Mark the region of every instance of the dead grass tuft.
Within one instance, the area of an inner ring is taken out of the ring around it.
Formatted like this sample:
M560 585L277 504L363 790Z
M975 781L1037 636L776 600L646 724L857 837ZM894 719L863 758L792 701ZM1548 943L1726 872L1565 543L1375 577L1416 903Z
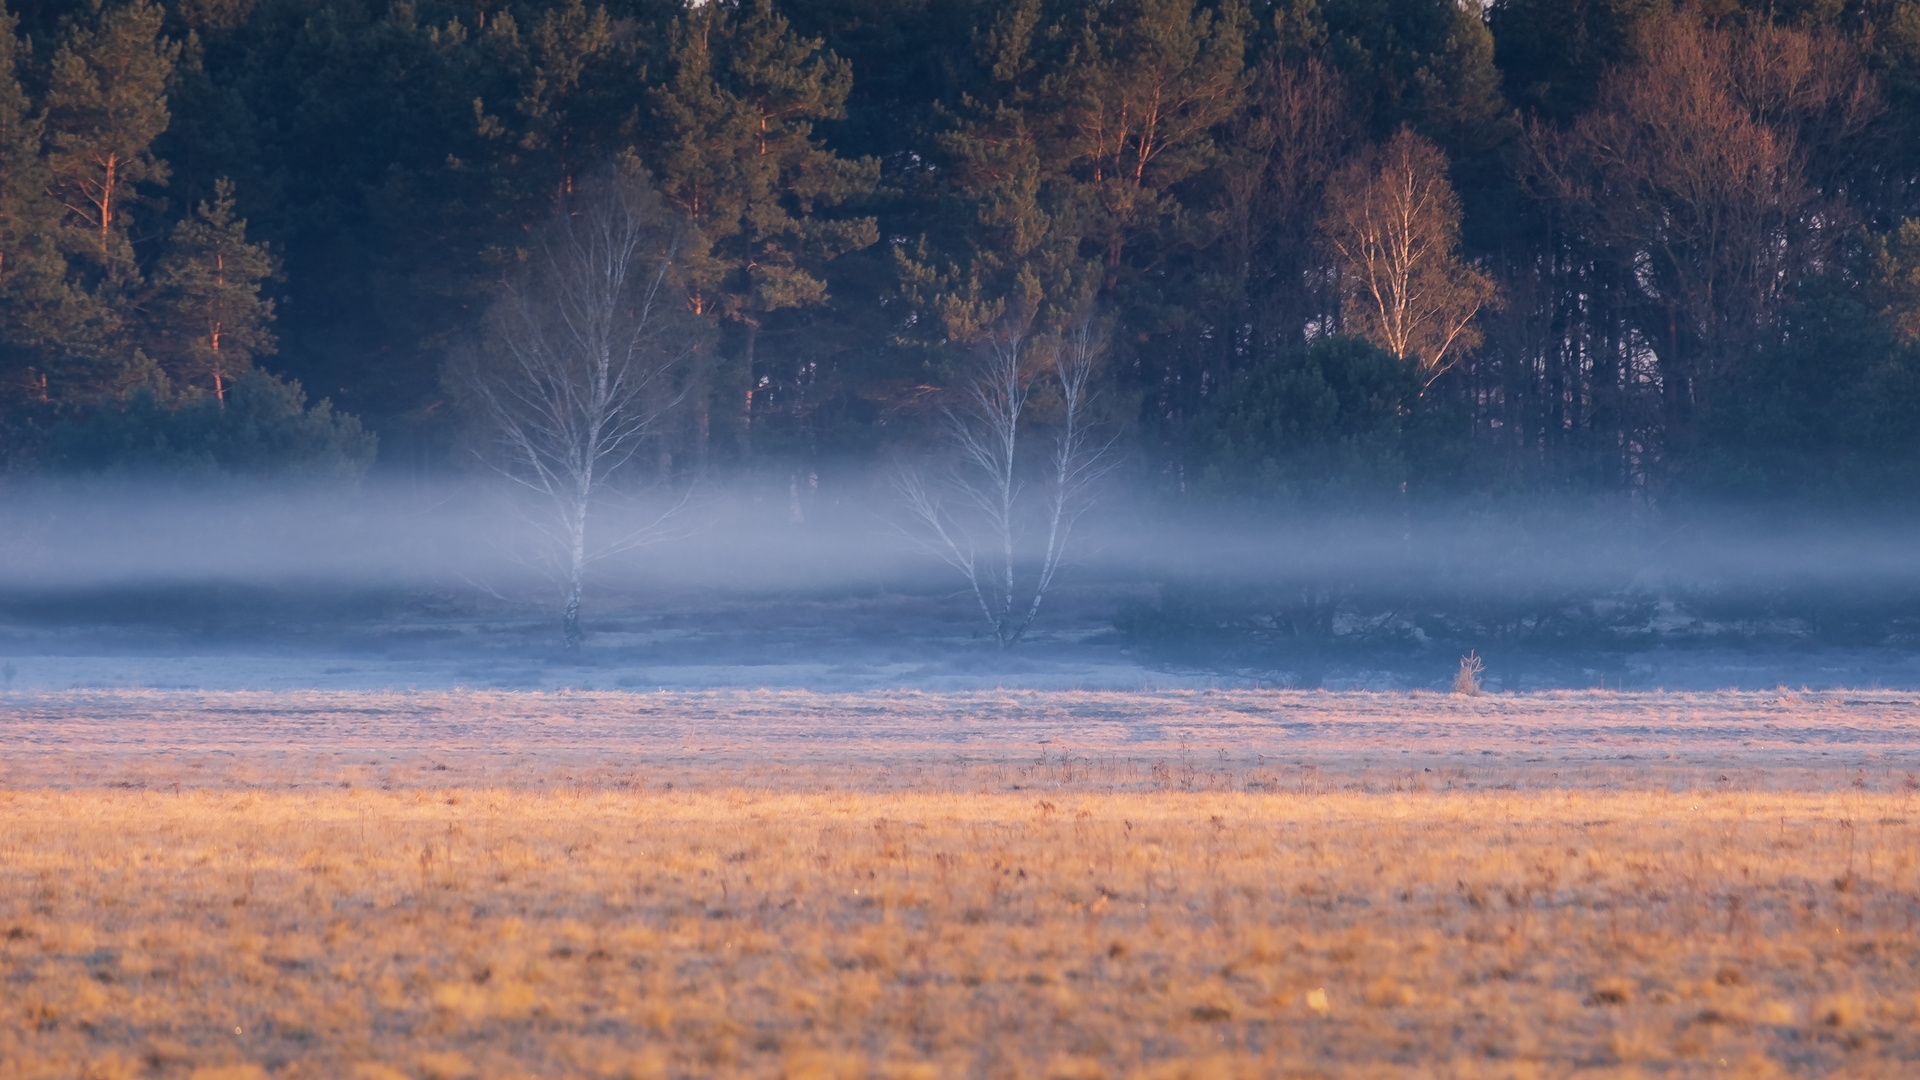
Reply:
M1452 686L1453 693L1462 696L1478 696L1482 691L1481 679L1484 672L1484 661L1477 656L1477 652L1471 651L1461 658Z

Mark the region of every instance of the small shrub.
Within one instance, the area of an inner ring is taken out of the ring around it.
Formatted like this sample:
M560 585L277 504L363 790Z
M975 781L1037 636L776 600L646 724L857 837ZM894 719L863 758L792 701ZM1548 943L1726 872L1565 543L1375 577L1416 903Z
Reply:
M1471 651L1460 659L1459 667L1455 676L1452 689L1455 694L1473 696L1480 694L1482 689L1481 678L1484 671L1484 663L1475 652Z

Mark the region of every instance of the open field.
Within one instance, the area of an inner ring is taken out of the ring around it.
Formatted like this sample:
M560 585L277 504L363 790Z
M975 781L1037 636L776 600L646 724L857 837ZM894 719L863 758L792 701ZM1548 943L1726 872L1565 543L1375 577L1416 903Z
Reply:
M1123 1076L1899 1076L1920 1068L1920 704L1905 694L1544 695L1535 697L1219 692L1007 693L966 694L255 694L83 692L5 698L0 735L0 1077Z

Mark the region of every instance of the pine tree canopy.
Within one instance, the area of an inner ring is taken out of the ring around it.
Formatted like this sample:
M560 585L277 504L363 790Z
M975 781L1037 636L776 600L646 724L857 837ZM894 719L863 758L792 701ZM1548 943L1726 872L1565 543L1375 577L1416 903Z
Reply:
M929 437L942 395L988 340L1099 323L1109 335L1097 394L1148 487L1261 499L1332 487L1405 494L1550 488L1631 492L1823 490L1902 492L1920 452L1920 411L1905 401L1920 353L1920 0L1855 5L1649 0L1112 0L107 0L61 5L20 1L0 19L0 443L12 469L86 457L50 448L48 432L129 408L222 409L240 379L299 386L382 438L384 465L455 468L464 420L446 373L533 258L536 232L585 179L612 167L644 178L683 227L673 299L702 328L644 454L651 479L676 485L721 468L788 478L840 461L871 464ZM1364 376L1392 406L1348 403L1337 385Z

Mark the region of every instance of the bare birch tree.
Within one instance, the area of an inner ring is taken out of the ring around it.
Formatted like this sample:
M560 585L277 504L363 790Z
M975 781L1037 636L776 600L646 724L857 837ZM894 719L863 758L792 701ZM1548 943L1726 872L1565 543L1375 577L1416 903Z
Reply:
M1403 128L1384 145L1359 157L1331 180L1321 231L1327 245L1337 257L1346 285L1344 316L1352 330L1402 359L1415 359L1428 386L1481 341L1474 317L1495 300L1496 288L1491 276L1457 256L1461 207L1447 176L1446 157L1431 142Z
M991 337L974 379L960 390L958 402L945 413L947 460L931 474L903 470L895 481L911 521L909 536L922 548L962 574L999 647L1012 647L1028 633L1072 545L1078 520L1090 505L1099 479L1111 468L1111 442L1095 436L1089 407L1092 375L1106 343L1090 321L1069 332L1039 338L1017 331ZM1036 396L1058 396L1054 437L1039 463L1026 461Z
M564 643L574 649L581 643L580 611L584 574L592 563L654 539L663 514L603 537L590 530L611 479L639 451L657 420L681 396L661 389L696 342L680 309L675 275L693 237L688 226L660 200L636 169L602 173L559 200L554 214L535 236L530 264L523 278L506 286L493 310L488 344L460 374L491 438L483 459L531 499L523 516L544 542L544 558L562 588Z

